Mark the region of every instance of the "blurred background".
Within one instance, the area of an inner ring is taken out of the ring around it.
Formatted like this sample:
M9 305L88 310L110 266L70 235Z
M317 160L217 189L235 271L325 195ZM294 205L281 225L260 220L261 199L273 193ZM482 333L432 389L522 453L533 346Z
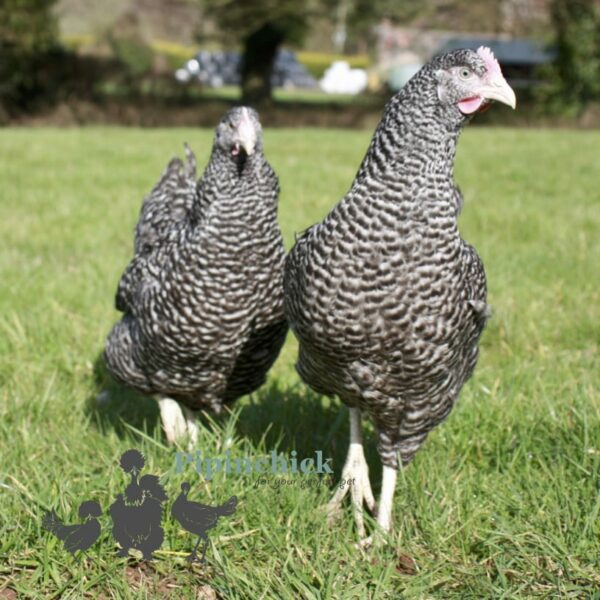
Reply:
M270 105L263 118L268 125L309 125L370 127L376 122L384 102L435 54L452 48L488 45L495 53L512 85L518 90L519 112L491 111L479 123L497 122L598 126L600 119L600 6L598 0L309 0L212 0L2 0L0 7L0 123L65 125L91 123L142 125L213 125L226 106L241 101L259 108Z

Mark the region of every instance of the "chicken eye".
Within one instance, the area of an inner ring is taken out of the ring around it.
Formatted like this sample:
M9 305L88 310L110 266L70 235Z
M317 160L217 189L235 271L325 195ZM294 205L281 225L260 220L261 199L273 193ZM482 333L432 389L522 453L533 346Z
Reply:
M468 79L472 76L472 72L469 68L465 67L461 67L459 71L459 77L464 80Z

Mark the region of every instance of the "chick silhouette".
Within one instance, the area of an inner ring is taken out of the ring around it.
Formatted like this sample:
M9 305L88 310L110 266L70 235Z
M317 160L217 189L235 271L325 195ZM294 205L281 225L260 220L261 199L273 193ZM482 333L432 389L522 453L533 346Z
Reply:
M74 555L78 550L84 552L92 546L97 540L101 532L101 528L99 522L95 519L103 513L100 506L96 501L85 501L80 506L78 510L79 517L85 521L80 524L75 524L69 525L62 522L54 510L48 511L44 516L42 520L42 526L62 541L65 549Z
M197 549L201 540L204 540L202 555L200 562L205 562L205 558L208 542L208 536L206 532L217 524L219 517L230 516L236 511L237 503L237 497L233 496L223 504L219 506L211 506L202 504L188 500L187 495L190 489L190 484L184 481L181 485L181 492L173 504L171 511L171 515L177 520L184 529L191 533L198 535L198 539L191 554L186 559L191 562L197 560Z
M109 509L113 522L112 534L121 547L118 556L127 556L129 549L136 549L141 551L144 559L149 560L153 558L153 552L161 547L164 537L164 532L161 525L162 517L162 504L167 500L167 496L157 476L151 475L145 475L138 480L138 476L145 463L142 454L136 450L129 450L122 455L120 463L123 470L131 475L131 479L125 490L125 494L119 494Z

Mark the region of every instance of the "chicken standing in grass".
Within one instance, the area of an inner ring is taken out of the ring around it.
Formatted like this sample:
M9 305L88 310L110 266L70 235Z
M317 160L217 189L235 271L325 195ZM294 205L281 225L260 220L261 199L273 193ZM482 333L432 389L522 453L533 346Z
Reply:
M101 532L101 528L97 519L102 513L100 506L96 501L86 501L81 504L78 511L79 517L85 521L80 524L64 524L60 519L54 510L47 512L44 516L42 522L42 526L62 541L66 550L73 554L79 551L85 552L96 542L99 537Z
M300 343L297 368L302 379L317 392L340 397L350 408L350 446L342 477L356 481L336 493L328 506L331 516L337 513L345 493L350 489L358 533L364 538L363 504L376 513L379 526L384 532L391 528L391 511L399 461L408 464L431 430L449 414L463 385L474 369L478 354L478 342L488 315L484 268L475 250L460 237L456 222L463 200L453 178L455 150L460 131L471 116L494 99L515 107L516 99L490 49L481 48L477 51L459 50L434 58L389 102L353 184L345 198L319 223L303 234L287 258L284 281L286 315ZM378 451L384 467L380 503L376 509L362 447L361 413L372 419L378 440Z
M165 431L169 442L188 434L195 441L197 434L195 411L207 408L219 413L223 406L259 388L282 347L287 331L283 308L283 276L284 248L277 218L278 180L263 153L261 128L256 111L240 106L229 111L218 126L210 160L201 180L195 183L195 158L186 146L186 165L174 158L142 207L135 240L135 255L122 277L117 292L116 307L125 314L109 334L105 351L105 360L109 370L117 380L145 393L157 395Z
M197 560L197 549L201 541L204 540L202 555L200 562L204 562L208 543L208 538L207 531L215 527L220 517L224 517L232 515L235 511L237 507L237 497L233 496L222 505L214 506L206 505L196 502L191 501L187 498L190 488L190 484L184 481L181 485L181 492L173 504L171 511L172 516L179 522L182 527L191 533L198 535L198 539L192 552L186 559L191 562Z

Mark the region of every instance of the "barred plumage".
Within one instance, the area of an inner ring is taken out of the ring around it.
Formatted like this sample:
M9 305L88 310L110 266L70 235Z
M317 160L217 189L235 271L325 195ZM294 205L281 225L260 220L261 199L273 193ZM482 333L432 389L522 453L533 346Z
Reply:
M282 285L284 249L277 218L278 180L262 151L260 126L256 113L248 108L231 109L219 125L209 163L200 182L195 182L195 157L186 146L186 165L174 158L142 207L135 239L135 255L120 281L116 299L117 308L126 314L108 336L105 353L106 364L116 379L143 392L172 398L195 410L207 407L219 413L223 405L255 390L263 383L284 342L287 326L283 313L283 292Z
M460 238L456 220L462 204L461 194L453 179L453 167L457 138L466 119L461 102L487 83L488 68L480 53L464 50L438 57L422 69L388 104L350 191L322 222L307 230L287 257L284 280L286 316L300 343L297 368L302 379L319 394L338 395L351 409L353 443L343 475L355 476L362 487L355 501L355 517L362 536L362 501L374 507L360 440L360 411L372 418L378 437L378 450L384 466L384 482L378 520L384 531L390 527L391 496L399 459L407 465L432 429L448 415L477 361L479 339L488 313L484 268L474 249ZM344 494L336 494L330 508L336 511ZM470 72L471 84L465 84L458 72Z

